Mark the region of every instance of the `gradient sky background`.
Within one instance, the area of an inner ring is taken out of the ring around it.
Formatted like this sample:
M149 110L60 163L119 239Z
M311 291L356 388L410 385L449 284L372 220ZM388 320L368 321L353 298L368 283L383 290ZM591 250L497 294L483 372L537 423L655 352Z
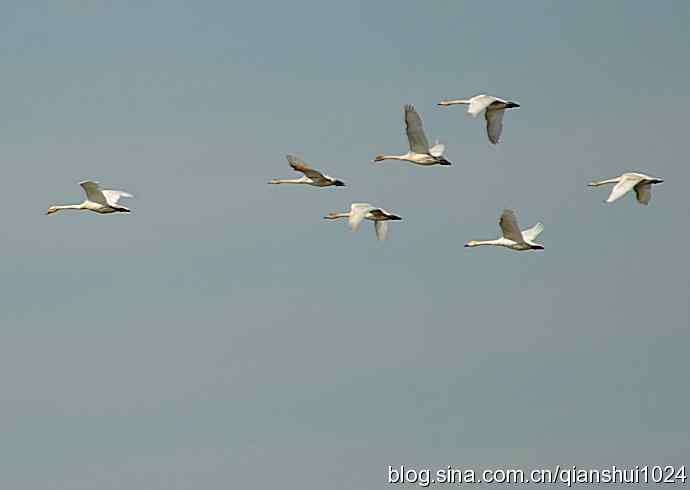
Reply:
M0 4L2 193L0 207L3 257L0 267L0 486L10 489L386 489L386 466L529 467L553 464L587 466L688 463L690 451L690 319L688 113L690 109L690 5L687 1L479 2L444 1L138 2L62 1L33 3L6 0ZM400 162L369 163L375 154L405 152L402 105L415 103L430 138L445 142L452 167L420 167ZM48 205L82 202L78 181L90 178L133 193L130 215L43 214ZM502 249L463 249L465 240L497 237L500 209L513 207L523 228L542 220L545 252L520 254ZM459 107L437 108L438 99L490 93L521 102L522 108L507 112L501 145L488 144L481 119L473 120ZM321 217L363 199L403 215L404 221L391 224L388 242L377 243L369 222L356 234ZM609 188L589 189L585 183L635 169L666 179L645 208L629 197L604 206ZM296 177L283 157L289 152L347 182L349 187L324 189L265 185L271 177Z

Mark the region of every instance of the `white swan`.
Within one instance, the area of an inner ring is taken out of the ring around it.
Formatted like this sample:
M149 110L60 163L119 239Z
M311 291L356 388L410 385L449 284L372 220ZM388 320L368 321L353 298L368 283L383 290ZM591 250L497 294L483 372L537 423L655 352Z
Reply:
M51 214L61 210L69 209L94 211L98 213L105 214L120 212L130 212L130 209L118 204L120 197L134 197L130 194L122 191L112 190L101 190L97 182L87 180L79 183L86 193L86 200L80 204L70 205L57 205L48 207L46 214Z
M348 218L348 223L353 231L357 230L362 220L366 219L374 222L375 232L378 240L385 240L387 233L387 221L394 220L403 220L400 216L391 213L384 209L374 207L368 203L352 203L349 212L343 213L330 213L323 218L333 220L340 218Z
M286 157L291 167L295 170L304 174L304 176L298 179L274 179L268 182L270 184L306 184L319 187L334 186L345 186L345 183L340 180L331 177L309 167L301 160L291 155L287 155Z
M433 147L430 147L424 132L421 119L413 106L408 104L404 106L406 131L410 149L405 155L377 155L372 162L377 162L385 160L397 160L408 161L416 164L428 166L436 164L445 165L452 165L449 161L442 156L446 146L437 142Z
M616 184L605 202L610 203L615 201L633 189L635 190L637 201L641 204L647 205L651 198L651 190L652 184L656 184L663 183L664 180L639 173L627 172L618 177L596 182L589 183L588 186L595 187L607 184Z
M496 97L482 94L473 97L469 99L463 99L445 100L438 103L439 106L449 106L459 104L468 105L468 113L475 117L483 110L485 110L485 115L488 138L492 144L497 144L500 138L503 126L503 118L505 109L521 107L518 103L501 99Z
M521 231L517 223L516 215L512 210L504 209L499 220L499 225L502 231L502 237L495 240L490 240L482 241L470 240L464 247L474 247L484 245L502 246L516 251L535 250L543 250L545 246L534 241L544 228L541 223L535 224L532 228Z

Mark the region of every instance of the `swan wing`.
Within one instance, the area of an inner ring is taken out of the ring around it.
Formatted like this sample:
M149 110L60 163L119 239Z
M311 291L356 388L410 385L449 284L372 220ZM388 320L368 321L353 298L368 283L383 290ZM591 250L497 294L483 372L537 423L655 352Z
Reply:
M353 203L351 206L349 215L348 222L352 230L356 231L364 218L369 211L373 207L367 203Z
M652 183L640 183L634 186L636 194L637 201L642 204L647 205L650 201L651 197L651 193Z
M521 231L522 236L525 241L530 242L534 241L537 237L544 229L544 227L542 223L539 222L531 228L526 230Z
M87 180L79 183L85 192L88 200L97 203L104 205L108 205L108 201L101 190L98 182Z
M499 220L499 225L502 231L502 235L503 237L518 243L524 242L522 234L519 228L515 214L512 210L504 209Z
M640 181L640 178L629 175L624 175L621 179L613 188L609 196L606 200L606 202L611 203L617 200L634 188Z
M112 205L117 205L119 199L123 197L131 198L134 196L124 191L112 190L101 190L102 194L104 195L107 202Z
M388 226L387 221L375 221L374 224L377 239L381 241L385 240L387 234Z
M295 170L302 173L309 178L313 180L324 180L324 176L319 171L315 170L308 166L300 159L291 155L285 155L291 167Z
M430 154L435 157L439 157L442 156L445 150L445 145L444 145L440 143L436 143L434 146L429 149L429 154Z
M413 106L409 104L405 106L405 114L406 132L409 144L410 150L415 153L425 154L429 152L429 145L423 129L422 120Z
M503 118L505 110L503 109L494 109L488 108L485 113L487 133L489 139L492 144L497 144L499 141L503 127Z
M475 117L483 110L490 106L493 102L501 100L495 97L487 95L479 95L471 98L468 108L468 113Z

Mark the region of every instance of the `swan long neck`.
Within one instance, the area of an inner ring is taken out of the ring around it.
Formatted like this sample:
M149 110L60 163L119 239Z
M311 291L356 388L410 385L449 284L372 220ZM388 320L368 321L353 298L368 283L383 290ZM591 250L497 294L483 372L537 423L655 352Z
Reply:
M79 210L84 209L84 207L83 202L82 204L62 205L56 205L51 207L56 211L63 210Z
M407 155L381 155L377 157L377 160L405 160Z
M346 213L330 213L326 216L323 218L328 219L332 219L347 218L351 217L349 212L344 212Z
M449 100L444 100L438 103L439 106L446 106L462 104L470 104L469 100L463 99L451 99Z
M612 184L620 182L620 178L610 178L612 179L608 179L589 183L588 186L596 187L599 186L607 184Z
M270 184L297 184L305 182L301 179L274 179L268 182Z
M471 247L481 246L486 245L499 245L502 243L501 239L497 239L493 240L472 240L467 243L466 246Z

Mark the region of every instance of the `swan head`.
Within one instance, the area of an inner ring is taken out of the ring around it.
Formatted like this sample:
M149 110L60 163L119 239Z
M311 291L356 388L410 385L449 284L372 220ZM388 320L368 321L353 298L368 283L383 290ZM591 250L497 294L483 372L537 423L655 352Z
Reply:
M52 214L58 211L59 210L58 208L54 206L50 206L47 210L45 214L48 215Z
M322 218L332 220L337 219L340 217L342 217L337 213L332 212L330 213L329 213L325 216Z
M477 241L473 240L469 240L464 246L465 247L474 247L478 245Z
M374 157L373 162L378 162L382 161L386 159L384 155L378 155Z
M510 101L506 104L506 108L519 108L520 106L521 105L515 102Z
M343 181L339 180L336 179L333 183L333 185L338 186L346 186L346 185Z

